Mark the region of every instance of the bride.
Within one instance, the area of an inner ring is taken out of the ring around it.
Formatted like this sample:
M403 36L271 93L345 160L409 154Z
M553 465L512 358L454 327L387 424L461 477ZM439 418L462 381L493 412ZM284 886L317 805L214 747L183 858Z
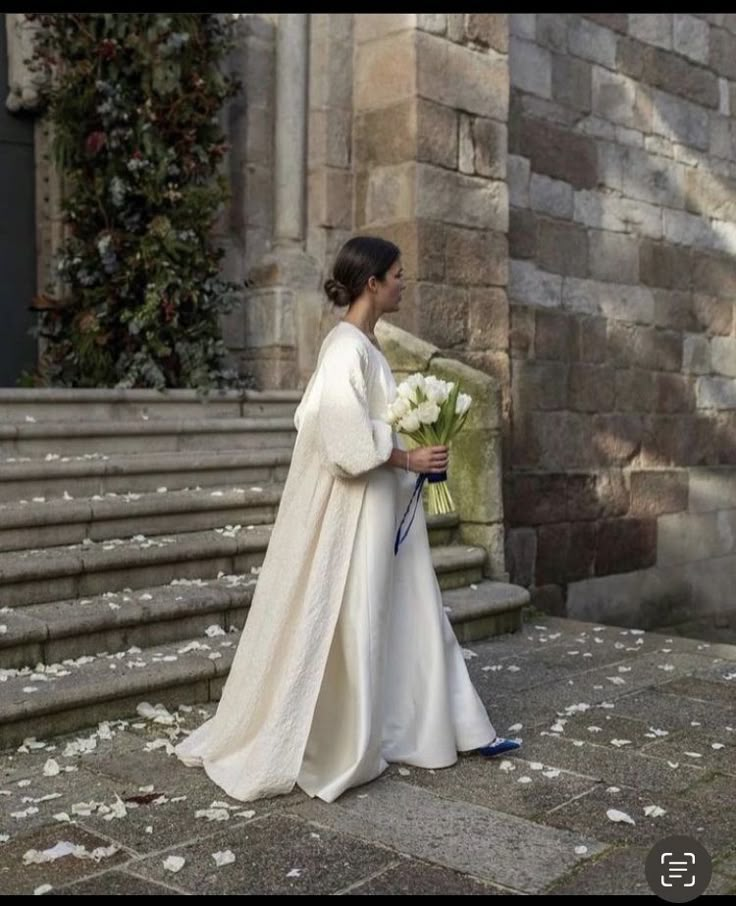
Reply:
M199 766L230 796L245 801L289 792L296 784L309 795L331 802L347 789L378 777L392 761L429 769L454 765L458 751L476 750L488 757L520 747L520 742L498 737L470 680L462 652L445 613L432 562L422 507L395 557L393 547L396 529L414 486L414 472L445 472L448 462L448 447L430 446L407 451L385 418L397 384L372 332L380 316L399 310L403 285L400 249L381 238L363 236L350 239L342 248L324 290L333 302L348 312L324 339L314 371L295 414L297 437L283 495L246 623L215 715L179 743L174 752L188 766Z

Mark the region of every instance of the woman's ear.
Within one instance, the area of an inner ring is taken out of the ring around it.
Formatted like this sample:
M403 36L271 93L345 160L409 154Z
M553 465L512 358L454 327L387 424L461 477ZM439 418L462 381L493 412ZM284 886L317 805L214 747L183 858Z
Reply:
M369 291L375 293L378 287L378 282L376 277L373 275L367 280L367 287Z

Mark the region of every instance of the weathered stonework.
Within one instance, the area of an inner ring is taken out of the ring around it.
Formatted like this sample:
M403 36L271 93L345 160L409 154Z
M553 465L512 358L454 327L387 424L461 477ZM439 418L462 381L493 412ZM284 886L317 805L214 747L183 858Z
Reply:
M402 248L407 287L401 312L392 322L437 347L438 355L484 371L499 382L500 443L492 461L502 469L508 567L512 580L532 586L536 605L576 616L653 625L726 600L726 583L708 576L724 576L736 553L728 544L736 471L736 167L736 38L727 18L713 14L454 14L309 14L305 155L292 166L303 187L303 230L281 242L275 172L279 135L276 99L278 34L290 14L241 16L241 44L233 62L241 71L246 95L230 110L232 206L220 228L228 273L252 283L225 332L233 358L269 387L304 387L322 338L337 318L319 290L342 243L353 233L378 233ZM58 221L48 212L39 217L39 266L48 259ZM498 547L499 522L483 527L485 548ZM53 192L38 191L47 210L53 208Z

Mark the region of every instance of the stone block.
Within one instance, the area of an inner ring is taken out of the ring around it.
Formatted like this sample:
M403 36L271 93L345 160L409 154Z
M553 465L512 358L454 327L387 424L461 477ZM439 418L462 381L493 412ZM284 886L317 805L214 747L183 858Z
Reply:
M710 335L726 336L731 334L733 323L733 304L730 299L719 298L695 292L692 299L693 316L696 326L695 330L702 330Z
M529 201L532 209L541 213L547 214L552 217L562 219L571 219L573 212L573 190L569 183L534 173L531 175L529 189Z
M683 370L685 373L698 374L706 374L711 371L710 354L710 344L707 337L696 334L689 334L684 336L683 345Z
M592 316L579 316L575 315L576 325L575 360L583 362L605 362L607 354L607 323L605 318Z
M657 517L664 514L685 511L688 507L688 470L632 470L629 475L631 499L630 512L632 516Z
M598 13L590 13L586 14L582 14L584 17L604 27L623 34L628 33L628 14Z
M694 385L692 379L684 375L668 373L656 374L655 382L657 395L656 406L657 411L667 413L690 412L695 410L695 400Z
M537 262L541 269L549 272L575 276L586 276L588 267L588 233L578 225L541 219L538 228Z
M507 130L505 125L486 118L477 117L472 124L473 160L474 171L479 175L499 179L505 179L507 174L507 149L508 145Z
M354 59L354 105L356 113L395 105L398 101L414 97L418 94L417 77L417 37L425 33L414 33L411 29L401 30L377 40L365 39L366 43L361 42L360 35L368 26L372 16L360 13L356 18L356 36L357 44ZM384 18L393 20L396 25L402 17L397 15L388 15ZM414 14L404 14L412 19ZM376 28L381 23L375 23Z
M673 17L671 13L629 13L629 33L635 38L643 42L667 49L672 49L673 43Z
M539 269L531 262L510 260L509 298L511 301L531 306L552 307L560 308L562 297L562 277Z
M308 215L310 223L325 227L344 229L350 229L352 225L352 192L353 176L349 170L325 167L321 167L310 172L308 180Z
M725 256L701 252L694 256L692 275L693 288L698 292L731 300L736 296L736 262Z
M526 410L561 410L567 407L567 395L568 367L565 363L514 360L512 368L512 392L515 408Z
M569 15L556 13L537 13L535 41L542 46L558 51L563 52L567 50L567 34Z
M653 519L623 518L625 519L603 520L598 524L598 532L595 571L598 576L629 572L653 566L657 560L657 520Z
M407 280L440 283L445 280L445 249L448 228L444 224L429 220L407 220L381 226L381 235L396 244L401 249L402 265Z
M709 469L705 468L695 468L689 470L689 511L695 513L701 513L736 508L736 470L731 467Z
M711 357L712 369L716 374L731 377L736 377L736 337L714 337L711 341Z
M482 289L471 289L469 295L468 348L472 350L507 350L509 343L509 307L505 290L496 288L486 288Z
M509 32L513 36L530 40L534 40L536 36L536 20L537 14L533 13L524 14L518 13L514 14L512 12L509 16Z
M567 476L567 518L576 523L582 520L595 520L625 515L629 508L629 494L622 471L618 468L585 473L572 473Z
M446 275L448 282L467 285L488 285L505 286L508 282L508 241L505 235L491 231L466 229L449 225L446 229Z
M509 18L508 14L470 13L465 16L465 34L468 40L476 44L491 48L501 53L508 53L509 47Z
M692 267L692 261L690 252L676 247L672 244L667 242L657 242L644 238L639 245L639 275L641 282L649 286L655 286L673 289L685 289L689 284Z
M645 434L644 430L645 422L642 416L628 413L622 414L617 413L593 416L592 444L590 432L586 440L592 447L592 459L596 465L609 467L630 465L637 456L641 448Z
M577 326L575 318L567 313L551 310L537 309L536 314L535 343L534 348L536 359L569 362L575 358L577 334Z
M667 93L667 82L662 87L666 90L656 90L652 92L653 109L652 128L654 132L680 144L687 145L700 150L707 150L709 145L709 117L708 110L703 108L702 101L691 102ZM709 106L718 107L718 87L713 76L714 81L710 99L714 102Z
M697 409L703 409L731 410L736 409L736 381L723 377L699 377L696 384L696 391Z
M522 208L529 208L530 164L528 158L515 155L509 155L507 161L509 194L510 204Z
M417 32L416 37L416 90L419 95L448 107L506 122L508 111L509 75L507 57L492 51L477 51L424 32Z
M379 13L356 13L354 17L354 33L355 39L358 44L384 38L397 32L410 31L418 25L417 14Z
M591 188L597 184L598 177L596 145L592 139L546 123L525 119L521 124L521 142L530 159L532 171L569 182L575 189Z
M616 35L610 29L574 14L569 20L568 37L568 44L569 52L576 56L602 65L610 69L615 69L616 63Z
M569 371L568 400L570 409L574 411L591 412L607 412L613 410L615 396L614 369L607 366L580 364L572 364Z
M590 275L594 278L618 283L631 284L638 282L639 274L639 241L633 237L608 231L591 230L588 234L589 249Z
M535 324L535 308L516 304L509 304L510 318L509 347L512 356L516 357L525 358L532 352L534 344Z
M733 537L728 531L724 531L725 525L718 520L719 512L691 513L687 512L662 515L657 521L658 534L657 551L657 566L668 566L723 556L733 551Z
M552 55L552 96L555 101L581 112L586 113L591 110L592 100L592 67L589 62L567 55L562 47L561 52ZM554 19L559 18L556 13Z
M509 213L509 252L513 259L526 259L535 258L537 254L537 218L533 212L527 209L511 207Z
M510 51L509 55L511 82L512 86L522 91L528 92L549 99L552 95L552 72L550 52L539 44L512 36L510 43Z
M644 413L653 411L656 405L657 391L653 372L635 368L625 368L615 370L615 407L618 411Z
M468 302L468 295L465 289L451 285L426 283L417 285L417 325L421 336L428 342L445 349L464 344L467 340Z
M506 567L510 575L510 579L512 583L528 587L533 584L536 558L537 535L533 528L509 529L506 538Z
M699 329L694 315L692 294L688 292L681 292L661 289L653 290L655 302L655 315L654 322L658 326L685 331L693 331Z
M602 119L634 129L639 123L635 113L636 105L636 82L624 75L619 74L600 67L595 67L592 72L592 98L591 105L593 113Z
M416 216L469 227L506 233L508 229L508 195L505 183L467 175L419 163L416 170L417 193L416 200Z
M521 526L532 526L541 524L567 521L567 477L563 474L535 474L513 473L507 477L505 488L505 509L512 525Z
M736 36L723 29L715 28L710 30L709 38L710 40L709 57L708 61L711 68L720 75L733 81L736 80Z

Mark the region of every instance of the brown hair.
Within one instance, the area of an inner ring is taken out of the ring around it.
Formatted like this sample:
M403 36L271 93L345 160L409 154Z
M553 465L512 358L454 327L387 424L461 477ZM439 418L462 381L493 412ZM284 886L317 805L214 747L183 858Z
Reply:
M378 237L368 236L358 236L350 239L342 247L335 261L332 277L325 282L324 289L329 299L337 306L349 306L363 291L370 277L374 276L379 280L383 280L387 272L400 255L400 249L393 243Z

